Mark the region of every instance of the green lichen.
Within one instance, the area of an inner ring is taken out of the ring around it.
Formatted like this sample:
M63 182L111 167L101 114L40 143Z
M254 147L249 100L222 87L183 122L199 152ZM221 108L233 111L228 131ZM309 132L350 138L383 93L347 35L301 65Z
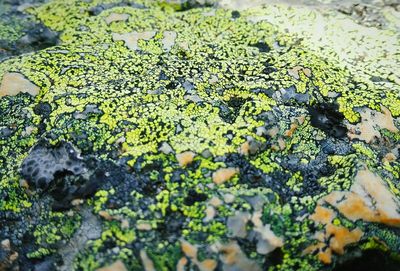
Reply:
M83 201L101 225L99 237L86 241L71 265L77 270L93 270L121 259L129 270L143 270L138 250L145 249L158 270L172 270L183 255L180 249L180 237L199 246L200 258L218 259L219 255L209 249L217 242L227 243L232 237L226 221L238 211L254 214L261 209L261 223L271 225L272 231L283 239L282 258L269 270L320 270L323 266L312 254L302 255L303 249L312 244L316 228L306 216L312 213L319 199L334 191L349 190L359 169L365 165L382 177L395 197L399 196L400 165L397 161L383 163L377 145L348 140L345 134L336 139L329 131L314 124L309 108L327 104L337 104L345 119L337 121L344 127L360 120L357 108L364 106L380 112L381 104L388 108L395 119L400 115L398 37L392 28L382 29L368 28L331 9L321 10L281 5L252 8L240 12L240 17L233 18L231 10L208 7L188 9L184 6L161 1L135 1L130 7L119 0L68 1L54 0L27 10L50 29L60 32L59 45L0 62L0 77L9 72L20 72L40 88L40 94L33 98L25 94L0 98L0 128L12 128L12 134L0 138L0 191L7 199L0 202L0 212L40 212L26 235L34 237L34 248L27 252L28 257L42 260L59 252L58 243L72 239L81 226L79 206L72 207L73 216L69 218L67 211L53 212L47 203L54 201L48 193L31 195L30 190L21 187L20 165L33 146L44 139L54 146L66 141L72 143L90 163L112 163L122 171L106 178L113 183L98 183L100 189ZM390 252L396 253L398 237L393 230L361 221L355 223L340 217L332 223L350 228L361 227L365 233L363 241L375 237L388 244ZM127 41L114 41L113 34L139 33L154 30L154 37L137 41L138 50L129 49ZM243 237L241 248L247 256L261 265L266 257L255 252L257 240ZM224 167L238 168L240 172L222 185L213 182L213 172ZM205 221L206 210L214 196L221 201L211 221ZM195 153L194 159L183 168L175 155L186 151ZM283 90L293 89L298 94L308 95L306 100L282 99ZM105 19L113 13L129 14L127 20L107 24ZM391 148L400 137L397 132L381 131ZM163 47L168 30L177 35L170 50ZM48 116L38 112L37 106L50 104ZM333 152L325 149L328 144L336 144ZM246 230L252 232L255 225L247 223ZM133 176L130 183L124 183L125 176ZM140 229L139 224L148 224L150 228ZM70 179L61 177L54 185ZM248 152L242 150L247 142L250 146ZM257 208L252 200L264 203ZM275 128L276 134L271 136L268 131ZM170 150L164 150L167 142ZM341 257L335 254L333 261Z

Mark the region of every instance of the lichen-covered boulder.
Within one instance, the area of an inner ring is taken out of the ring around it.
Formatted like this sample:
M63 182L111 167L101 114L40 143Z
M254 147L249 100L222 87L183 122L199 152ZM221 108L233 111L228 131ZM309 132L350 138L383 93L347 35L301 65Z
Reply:
M0 4L0 270L225 270L398 270L400 255L400 5L395 1L343 5L338 1L238 1L62 0L37 1L11 0Z

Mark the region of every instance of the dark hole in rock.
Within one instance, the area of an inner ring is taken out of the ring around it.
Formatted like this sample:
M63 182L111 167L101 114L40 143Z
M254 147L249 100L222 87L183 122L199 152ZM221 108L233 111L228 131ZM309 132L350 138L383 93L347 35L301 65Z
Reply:
M396 260L386 253L380 250L374 249L370 249L372 250L367 250L362 253L361 257L357 257L337 265L332 271L373 271L377 270L384 271L400 271L400 260Z
M347 128L341 123L344 119L344 115L338 111L338 106L335 104L320 104L309 107L308 110L311 116L311 125L322 130L329 135L338 138L346 136L347 132Z

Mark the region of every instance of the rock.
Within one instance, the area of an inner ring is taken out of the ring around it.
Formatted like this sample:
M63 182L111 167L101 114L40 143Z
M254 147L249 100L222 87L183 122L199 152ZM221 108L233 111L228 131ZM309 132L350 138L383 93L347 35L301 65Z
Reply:
M353 4L337 0L233 1L211 0L138 1L126 0L7 0L0 3L0 240L5 240L0 247L0 269L13 270L201 270L359 270L397 270L400 247L399 220L399 173L400 86L398 5L393 1L363 1Z
M33 96L36 96L39 92L40 88L32 83L21 74L19 73L7 73L3 75L3 78L0 87L0 97L3 96L14 96L22 92L27 93Z

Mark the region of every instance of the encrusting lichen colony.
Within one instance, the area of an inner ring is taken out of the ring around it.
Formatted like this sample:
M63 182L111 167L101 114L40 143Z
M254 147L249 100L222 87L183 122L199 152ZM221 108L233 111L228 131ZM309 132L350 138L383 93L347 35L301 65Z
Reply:
M0 270L201 270L334 270L372 251L380 257L382 268L400 265L400 38L400 6L368 7L379 14L380 21L367 24L352 11L345 12L332 5L315 2L313 6L280 4L251 5L252 1L186 2L182 4L147 0L53 0L21 5L0 4L0 134ZM43 46L43 39L32 40L31 31L38 30L55 42Z

